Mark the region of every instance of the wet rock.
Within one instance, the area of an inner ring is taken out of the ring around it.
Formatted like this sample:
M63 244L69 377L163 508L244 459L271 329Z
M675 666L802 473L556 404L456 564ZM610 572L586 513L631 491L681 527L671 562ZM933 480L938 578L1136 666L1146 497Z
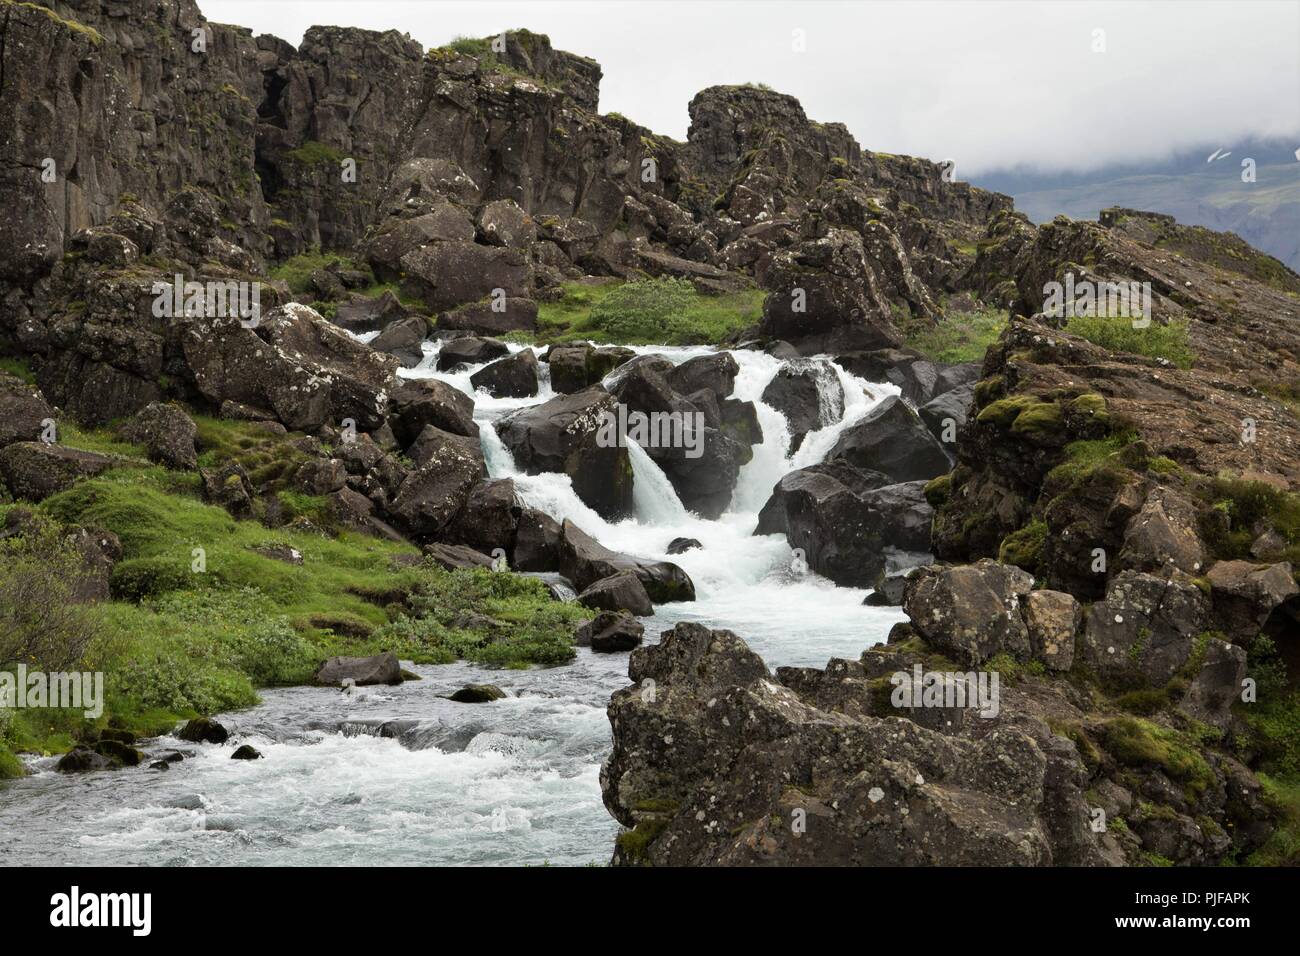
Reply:
M558 345L551 347L546 357L549 367L552 388L558 394L572 394L599 383L616 368L633 358L635 354L631 349L616 346L594 347L586 343L568 345Z
M250 745L245 744L237 748L231 755L231 760L256 760L263 759L263 754L255 748Z
M557 571L560 566L560 546L562 530L558 522L545 513L525 506L520 513L511 559L511 567L519 571Z
M615 552L601 545L567 519L563 522L559 547L561 573L581 591L597 581L625 571L632 571L640 580L651 601L661 603L695 600L694 584L684 570L672 562L643 560Z
M903 605L913 627L934 647L964 666L978 666L998 653L1007 653L1020 662L1029 660L1033 650L1028 629L1022 617L1022 603L1033 587L1033 577L1018 568L985 559L974 564L954 567L932 566L919 569L908 578Z
M111 758L86 747L79 746L74 748L61 758L56 766L58 772L67 774L93 772L113 769L117 766Z
M791 438L790 451L795 451L800 447L806 434L839 421L844 414L844 391L835 372L827 362L804 360L782 366L762 394L762 401L785 415Z
M666 377L673 390L681 394L687 394L706 388L712 390L719 400L731 395L739 368L733 356L724 351L693 358L673 367Z
M937 440L955 457L958 432L965 424L972 407L975 384L966 384L947 391L931 399L918 409L918 415Z
M471 336L447 340L443 343L438 353L437 366L441 371L454 371L467 366L486 363L509 354L509 348L505 343L495 339Z
M178 739L193 743L200 743L223 744L228 740L229 734L225 727L211 718L201 717L190 720L177 735Z
M632 506L632 471L627 449L616 445L604 446L598 438L605 413L616 414L615 399L599 385L572 395L560 396L538 405L524 408L503 417L495 423L496 431L514 457L516 464L528 474L559 472L571 476L574 490L585 503L607 520L615 520L630 514Z
M612 611L625 610L637 616L651 616L654 612L654 608L643 584L633 571L623 571L595 581L582 590L577 597L578 602L593 609Z
M368 343L376 351L391 355L398 360L403 367L412 368L420 364L423 359L422 345L428 334L428 326L423 316L411 315L396 319L384 327L381 333Z
M704 547L697 539L682 537L672 539L667 548L667 553L672 554L680 554L695 549Z
M644 633L644 626L630 613L620 610L603 611L590 621L579 625L574 634L574 644L579 647L590 646L595 652L612 653L629 650L641 643Z
M524 349L515 354L492 363L471 375L471 385L477 389L484 389L495 397L525 398L535 396L538 391L538 362L532 349Z
M449 700L460 703L486 703L506 698L506 693L500 688L492 684L468 684L447 696Z
M396 656L389 651L380 654L366 657L331 657L321 664L313 676L314 683L321 686L343 686L345 681L350 681L355 687L380 684L395 685L402 682L400 665Z
M897 396L888 396L858 421L844 430L826 457L828 461L842 460L859 468L882 472L898 483L933 478L950 470L950 462L943 448L912 409Z

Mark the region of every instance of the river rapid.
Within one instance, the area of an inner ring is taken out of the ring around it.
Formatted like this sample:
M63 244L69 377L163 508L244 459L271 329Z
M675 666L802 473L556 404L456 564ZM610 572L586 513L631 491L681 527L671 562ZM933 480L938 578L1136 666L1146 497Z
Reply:
M233 732L230 746L196 746L165 737L146 744L150 756L178 749L193 756L164 773L145 769L67 776L55 773L53 757L31 760L31 776L0 786L0 863L8 865L562 865L605 864L619 828L603 807L597 775L611 742L605 708L611 693L627 684L627 654L603 655L579 647L575 661L562 667L496 671L470 664L407 666L424 678L395 687L362 688L352 693L314 686L265 690L259 707L218 717ZM830 657L856 658L904 617L899 609L863 606L866 591L835 586L812 572L799 573L783 536L752 537L759 510L785 472L821 461L840 433L897 388L861 380L835 367L846 395L843 419L807 436L797 454L789 457L785 417L759 400L783 362L761 352L733 351L739 370L732 397L756 402L764 439L742 470L729 510L717 520L704 520L685 511L665 476L644 452L632 445L635 516L609 524L577 499L566 475L521 475L490 424L509 411L553 398L544 362L538 397L500 400L473 390L468 380L477 367L446 373L434 371L438 342L428 342L424 361L403 376L441 378L473 396L490 475L514 478L520 498L558 520L570 518L609 549L678 562L696 582L697 601L661 605L645 623L647 642L681 620L734 630L772 666L824 665ZM509 698L486 705L455 704L439 696L470 682L493 682L509 692ZM641 347L678 363L713 350L706 348ZM266 759L250 762L229 760L235 741L254 744ZM696 538L704 547L671 557L665 549L674 537Z

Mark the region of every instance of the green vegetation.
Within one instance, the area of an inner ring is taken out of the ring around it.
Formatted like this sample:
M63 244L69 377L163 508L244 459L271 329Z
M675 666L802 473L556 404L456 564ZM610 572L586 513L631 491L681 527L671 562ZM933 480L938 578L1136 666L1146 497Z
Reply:
M1187 322L1177 321L1164 325L1154 321L1146 328L1136 328L1132 319L1127 317L1074 316L1067 321L1065 331L1083 338L1110 351L1123 352L1165 359L1180 368L1190 368L1194 357L1188 339Z
M91 730L110 724L144 735L162 733L183 718L253 705L258 687L304 683L326 657L339 654L366 655L388 650L421 663L444 663L463 658L493 666L522 667L563 663L573 658L572 631L591 612L553 599L541 581L482 570L450 572L420 560L413 546L331 529L327 503L282 487L278 492L280 527L233 519L225 510L202 502L198 475L168 471L138 458L53 496L32 509L29 529L0 541L0 664L24 662L47 669L102 670L106 675L105 714L93 723L76 713L41 709L0 712L0 778L21 771L14 752L62 753ZM297 436L276 436L254 424L196 417L201 463L239 462L273 488L302 455L290 444ZM101 528L119 537L123 551L108 580L111 600L90 606L69 597L87 575L79 554L58 528L64 524ZM138 454L138 449L115 442L110 432L69 429L84 444ZM276 558L290 549L302 558L300 564Z
M1221 475L1200 488L1201 497L1210 507L1202 514L1200 531L1212 553L1220 559L1250 559L1249 548L1259 534L1259 527L1270 527L1286 542L1280 560L1290 561L1300 572L1300 495L1279 489L1265 483Z
M1158 767L1172 779L1182 782L1193 793L1199 793L1214 780L1214 775L1198 749L1175 731L1138 717L1122 716L1108 720L1103 729L1103 737L1106 749L1120 764L1137 767L1152 766Z
M1048 531L1047 523L1039 518L1006 536L1002 541L999 550L999 562L1016 565L1037 576L1041 572L1042 554Z
M988 347L997 340L1006 326L1008 317L1005 311L988 310L978 312L949 314L935 325L913 321L904 322L902 330L905 337L905 344L919 351L934 361L949 363L973 362L982 360Z
M338 149L318 141L310 140L305 142L298 148L288 152L285 156L291 160L306 165L334 165L339 163L346 157Z
M104 38L98 31L87 25L74 20L62 17L47 7L31 2L15 2L15 0L3 0L4 6L24 8L38 11L46 15L49 19L75 34L86 37L95 47L103 44Z
M368 267L357 263L345 256L332 253L324 253L317 249L313 249L286 260L268 271L272 279L285 281L293 293L303 293L312 289L311 278L312 273L336 263L343 268L360 270L369 272Z
M732 334L754 325L760 317L765 293L755 288L718 296L702 296L686 279L656 278L617 284L594 285L575 283L565 284L563 298L556 302L540 304L538 326L543 339L556 341L587 340L625 344L698 344L720 342Z
M29 384L35 384L35 376L26 361L17 358L5 357L0 359L0 372L4 372L14 376Z

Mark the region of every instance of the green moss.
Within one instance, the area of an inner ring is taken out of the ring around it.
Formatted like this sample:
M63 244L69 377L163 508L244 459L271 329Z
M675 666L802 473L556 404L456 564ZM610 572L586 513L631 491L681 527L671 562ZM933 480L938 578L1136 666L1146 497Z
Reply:
M976 417L976 421L983 424L991 424L1008 429L1021 413L1034 405L1041 404L1034 396L1026 394L1016 394L994 401L982 408Z
M1037 576L1041 571L1043 550L1048 531L1047 523L1040 518L1032 521L1024 527L1006 536L1002 541L999 548L999 561L1005 564L1013 564Z
M0 372L5 372L18 378L27 384L34 385L36 380L33 372L25 359L8 357L0 358Z
M668 826L669 821L663 817L653 816L640 820L634 829L621 832L616 839L617 846L627 860L634 862L643 862L647 859L649 846Z
M975 404L978 408L982 408L998 397L1003 392L1005 385L1005 378L1001 375L994 375L978 382L974 391Z
M269 273L273 279L285 281L292 292L299 294L309 291L312 287L311 278L312 273L336 263L345 268L369 272L368 267L345 256L332 253L323 253L318 249L313 249L290 258L272 268Z
M1103 739L1106 750L1122 765L1134 767L1158 767L1171 778L1185 784L1193 793L1200 793L1214 780L1213 774L1201 753L1174 731L1141 718L1124 716L1107 721L1103 729Z
M1279 777L1259 772L1257 776L1262 786L1264 799L1277 815L1278 824L1265 844L1250 854L1243 862L1250 866L1300 866L1300 777Z
M933 507L937 508L947 501L951 492L952 476L950 472L930 480L924 487L923 492L928 503Z
M95 46L101 46L104 41L103 35L93 28L77 21L59 16L52 10L44 6L29 2L15 2L15 0L3 0L4 6L23 8L38 11L46 15L52 21L75 34L86 38Z
M1060 406L1054 402L1033 402L1023 408L1013 421L1011 427L1012 433L1028 437L1045 437L1059 434L1063 429L1064 421Z

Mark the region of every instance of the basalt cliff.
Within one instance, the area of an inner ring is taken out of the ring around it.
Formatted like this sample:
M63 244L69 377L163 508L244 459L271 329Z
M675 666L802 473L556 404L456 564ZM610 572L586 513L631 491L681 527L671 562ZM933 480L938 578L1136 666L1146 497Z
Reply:
M858 659L772 672L734 633L682 624L630 657L630 686L609 704L614 746L601 778L606 806L624 827L615 862L666 864L1204 864L1247 859L1289 824L1278 781L1298 772L1288 708L1300 654L1300 276L1236 238L1137 210L1109 209L1098 222L1029 223L1006 197L951 180L937 163L864 150L841 124L813 122L794 98L753 85L710 87L693 98L686 143L599 111L600 65L523 31L427 50L400 32L313 26L299 45L206 20L191 0L0 0L0 355L22 362L33 380L0 370L0 472L11 500L33 505L120 464L111 454L49 440L50 424L119 429L168 469L198 473L197 493L243 520L290 524L285 491L326 499L337 526L418 545L446 566L489 566L498 552L518 571L558 571L610 614L694 596L692 581L674 564L610 552L575 526L521 504L510 481L488 479L472 399L438 381L400 378L430 335L449 340L438 361L488 364L476 384L500 395L535 394L541 362L558 396L504 418L495 430L523 469L566 473L588 506L611 519L630 512L633 480L626 450L596 441L597 421L610 408L699 412L707 424L701 458L656 457L685 506L712 518L723 512L758 435L753 403L734 399L735 348L767 349L794 362L763 396L806 433L826 423L825 362L899 389L816 464L783 477L760 517L758 533L784 534L819 574L901 605L911 619ZM762 314L711 355L679 366L612 346L566 343L510 356L500 337L539 335L538 311L573 285L659 278L679 280L703 297L759 290ZM1045 308L1046 288L1070 284L1136 283L1149 292L1147 326L1076 323ZM951 702L898 704L894 675L997 672L1001 694L994 717ZM281 443L273 462L247 455L199 468L190 413L261 423ZM913 346L982 312L1005 313L1005 329L979 362L943 363ZM125 594L116 545L87 548L113 595ZM890 578L883 550L929 554L934 562ZM202 288L195 306L159 306L159 288ZM319 253L321 263L290 284L276 268ZM210 308L217 292L237 300L256 285L256 309Z

